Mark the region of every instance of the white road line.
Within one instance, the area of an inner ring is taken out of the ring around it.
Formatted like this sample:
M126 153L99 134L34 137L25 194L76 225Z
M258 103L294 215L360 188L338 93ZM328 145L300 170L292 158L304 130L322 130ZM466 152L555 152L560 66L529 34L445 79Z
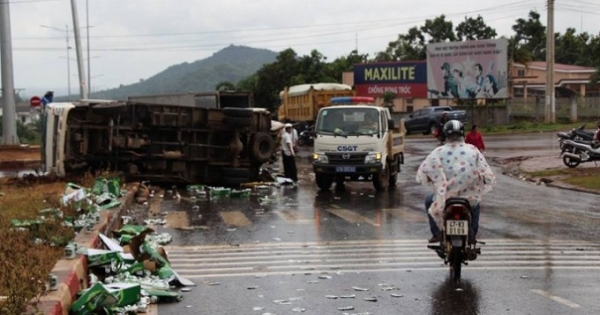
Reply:
M240 211L223 211L219 213L226 225L240 227L249 226L252 224L246 216Z
M375 226L379 226L381 225L377 223L372 220L361 215L355 212L345 209L329 209L327 211L351 223L366 223Z
M426 242L411 244L356 244L352 245L348 244L344 244L325 246L321 245L313 246L308 245L284 246L265 246L261 247L240 245L241 246L229 246L217 248L199 246L179 247L167 247L166 249L172 252L178 252L198 254L205 253L223 253L230 252L234 253L243 252L268 251L272 251L276 250L281 251L304 250L304 251L317 250L361 250L378 248L379 249L396 249L415 250L428 248ZM525 250L537 250L546 252L555 251L565 251L582 253L600 250L599 246L579 245L563 245L559 244L551 245L525 244L500 244L496 245L490 245L482 246L482 250L497 250L502 249L514 251Z
M281 259L303 259L324 257L327 258L358 257L356 256L369 257L375 255L383 255L393 257L429 255L432 251L428 249L423 250L409 251L376 250L354 251L350 250L342 251L313 251L309 252L303 251L275 252L237 253L221 255L175 253L168 252L169 261L195 261L199 262L220 261L234 261L258 259L268 259L272 258ZM485 251L478 257L482 259L514 257L518 259L540 258L547 259L562 259L562 257L576 259L600 259L600 252L580 254L580 252L566 253L556 251L552 253L529 251L516 252L512 251Z
M431 256L430 261L394 262L387 262L369 261L352 264L329 264L326 262L319 264L306 264L284 265L271 266L267 264L252 264L252 266L244 267L206 268L202 265L193 265L199 268L186 269L173 263L173 267L179 274L187 274L197 272L202 273L219 272L223 273L239 271L257 271L257 267L263 270L273 270L306 271L301 268L327 269L333 267L339 267L343 269L353 270L356 269L364 270L379 269L383 267L410 268L419 269L425 266L437 266L444 265L439 258ZM549 268L556 266L600 267L600 262L596 261L584 261L576 263L572 261L557 261L553 262L545 261L516 261L480 261L470 264L468 268L477 267L495 267L534 266L545 266ZM217 263L215 266L220 267Z
M295 272L285 271L259 271L222 274L209 274L187 273L178 273L182 276L190 279L213 278L233 277L254 276L252 277L267 275L265 276L276 275L294 275L309 272L312 274L328 274L339 272L342 274L365 273L372 272L406 272L410 271L414 272L429 271L447 271L448 267L444 266L442 267L431 267L409 268L387 268L366 270L362 269L351 270L337 269L303 270ZM513 266L491 267L486 267L468 266L468 272L487 272L491 271L518 270L522 271L541 270L545 270L549 269L556 270L600 270L600 266L555 266L551 267L545 266Z
M573 308L580 308L581 306L575 303L560 297L551 294L545 291L541 290L530 290L533 292L554 301L570 307Z
M287 223L290 224L310 224L314 223L314 220L307 217L298 212L299 211L281 210L283 211L277 211L273 212L275 213L283 220Z
M299 259L277 260L273 257L267 257L259 259L243 261L237 260L223 260L205 261L190 259L169 259L172 266L179 268L192 268L205 269L213 266L217 267L222 266L244 266L267 265L272 266L279 265L302 266L309 266L312 264L325 263L329 264L350 263L358 264L371 263L378 264L384 262L410 262L431 261L434 257L430 255L414 256L409 257L389 256L382 255L365 258L333 258L321 255L322 259ZM571 257L555 257L551 258L541 257L523 257L507 256L500 259L492 257L480 257L474 264L479 264L480 262L491 263L495 262L500 263L508 263L513 262L537 264L559 264L570 263L574 265L583 264L592 264L596 263L600 266L600 256L588 257L575 259Z

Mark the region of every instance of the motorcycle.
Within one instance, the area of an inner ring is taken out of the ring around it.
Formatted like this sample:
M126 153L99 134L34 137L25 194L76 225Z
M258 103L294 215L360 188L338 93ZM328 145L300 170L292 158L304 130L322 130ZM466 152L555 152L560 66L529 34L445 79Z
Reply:
M440 245L429 245L428 248L433 250L444 260L444 264L449 266L451 279L456 282L460 282L462 265L468 265L468 261L475 260L481 253L481 249L476 247L476 243L469 240L469 228L471 225L471 205L467 199L458 197L454 197L446 200L443 216L443 220L442 239ZM486 244L482 242L476 242L480 244Z
M561 155L563 158L563 162L568 168L573 168L577 167L580 163L587 162L595 162L600 161L600 146L589 143L585 143L579 142L572 140L564 140L564 147L561 151Z
M306 128L306 129L299 133L298 144L299 146L312 145L314 142L314 133L313 128L309 127Z
M559 143L561 150L563 150L565 145L564 140L573 140L577 142L590 144L593 139L595 132L585 131L585 123L577 128L573 128L573 129L567 132L558 132L557 135Z

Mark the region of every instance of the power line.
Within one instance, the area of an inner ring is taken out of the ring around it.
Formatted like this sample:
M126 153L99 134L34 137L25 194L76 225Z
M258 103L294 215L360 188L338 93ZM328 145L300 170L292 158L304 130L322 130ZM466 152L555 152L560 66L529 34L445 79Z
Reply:
M238 40L237 44L244 45L250 45L260 43L267 43L291 40L338 35L353 33L360 31L369 31L402 26L413 24L422 21L420 20L409 21L381 26L374 26L370 28L353 29L349 29L333 32L301 35L292 37L288 36L277 38L273 38L273 36L268 36L267 39L262 39L265 37L245 39L247 40L240 42ZM199 42L202 44L190 45L190 41L186 41L185 45L177 43L172 43L175 45L179 44L179 46L155 46L134 47L130 44L126 47L108 47L92 49L95 51L122 51L173 50L185 49L204 48L219 48L231 44L231 42L211 43L210 44ZM30 47L28 48L14 48L20 50L54 50L59 47ZM504 9L504 11L515 11L515 7L510 9ZM465 13L457 13L453 15L462 15ZM492 21L495 19L489 19L486 21ZM496 12L497 13L501 12L501 10Z
M147 47L143 48L106 48L92 49L92 51L111 51L124 52L128 51L143 52L151 52L156 53L157 51L164 52L168 52L179 51L183 52L192 51L214 51L214 49L221 48L224 46L231 44L229 42L224 44L196 45L179 46L175 47L157 47L151 48ZM296 43L292 45L286 44L271 46L269 48L280 47L288 47L292 46L296 47L301 46L319 45L344 42L350 42L356 39L350 39L338 40L333 40L317 42L303 43ZM18 50L36 51L59 50L59 49L52 47L32 47L30 48L19 48ZM398 32L383 35L373 36L363 39L367 40L397 36ZM519 17L522 14L507 16L486 20L489 21L501 20ZM238 42L237 45L242 45L251 46L257 43L257 41L252 42ZM263 41L263 43L268 42L276 42L284 40L282 39L272 39L274 40ZM302 38L311 38L316 36L305 36Z
M241 29L220 30L212 31L181 32L161 33L155 33L119 35L101 35L91 36L91 38L122 38L145 37L183 36L194 35L233 33L275 31L324 27L333 27L379 23L386 22L395 22L403 18L395 17L396 18L373 20L338 23L319 24L315 25L300 25L284 27L275 27L252 29L245 28ZM468 15L482 13L490 11L494 13L521 8L530 8L530 3L539 3L539 0L526 0L503 5L501 9L496 6L477 10L446 14L445 17ZM58 37L18 37L14 40L33 40L62 39ZM429 14L428 16L413 17L409 18L417 22L433 17ZM54 0L29 0L32 1L56 1Z

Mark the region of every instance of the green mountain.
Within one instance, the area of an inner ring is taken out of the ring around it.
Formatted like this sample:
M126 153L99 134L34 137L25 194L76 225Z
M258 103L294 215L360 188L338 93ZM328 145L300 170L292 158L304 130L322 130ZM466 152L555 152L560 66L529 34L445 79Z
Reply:
M275 61L277 53L266 49L259 49L243 46L230 45L207 58L190 63L187 62L172 66L154 76L131 85L122 85L116 88L92 93L89 98L126 100L128 96L133 96L214 91L217 84L223 81L235 83L253 74L265 64Z

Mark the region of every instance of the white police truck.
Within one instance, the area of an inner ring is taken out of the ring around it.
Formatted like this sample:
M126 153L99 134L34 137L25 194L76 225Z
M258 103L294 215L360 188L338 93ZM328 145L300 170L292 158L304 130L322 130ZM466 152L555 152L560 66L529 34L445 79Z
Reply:
M397 123L393 120L387 107L375 105L374 99L370 97L339 97L330 99L332 106L322 108L317 116L315 129L316 137L314 141L313 166L316 177L317 186L324 191L330 189L333 183L340 185L347 181L371 181L377 191L382 191L396 185L397 177L404 162L404 148L405 132L403 120Z

